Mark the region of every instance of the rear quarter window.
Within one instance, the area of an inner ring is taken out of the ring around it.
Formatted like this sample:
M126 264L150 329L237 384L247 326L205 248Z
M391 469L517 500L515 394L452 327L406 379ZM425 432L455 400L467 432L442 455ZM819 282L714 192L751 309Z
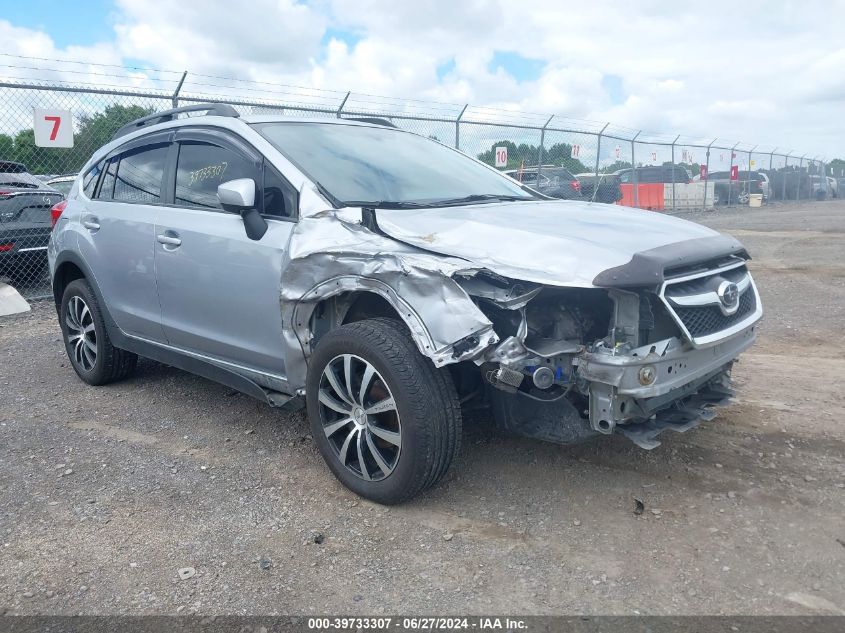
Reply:
M102 160L92 167L83 177L83 191L88 198L93 198L97 183L102 172L106 160Z

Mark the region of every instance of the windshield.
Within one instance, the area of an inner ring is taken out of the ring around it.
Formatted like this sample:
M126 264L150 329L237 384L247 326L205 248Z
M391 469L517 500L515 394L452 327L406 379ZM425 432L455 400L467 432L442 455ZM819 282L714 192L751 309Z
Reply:
M342 206L404 207L437 206L447 204L478 203L487 201L536 199L534 195L509 179L462 154L429 139L388 127L318 123L279 122L256 124L255 128L306 175Z

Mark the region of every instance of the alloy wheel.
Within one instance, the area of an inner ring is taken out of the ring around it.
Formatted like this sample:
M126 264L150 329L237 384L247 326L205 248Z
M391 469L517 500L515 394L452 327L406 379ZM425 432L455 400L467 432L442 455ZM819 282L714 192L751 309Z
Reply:
M97 345L96 332L91 311L83 299L79 296L73 296L69 300L65 317L65 322L67 326L67 340L72 352L72 357L76 364L85 371L91 371L96 363L97 355Z
M401 425L395 401L386 382L373 365L361 357L351 354L342 354L332 359L324 368L320 381L318 396L322 429L340 463L358 477L368 481L378 481L387 477L396 469L401 449Z

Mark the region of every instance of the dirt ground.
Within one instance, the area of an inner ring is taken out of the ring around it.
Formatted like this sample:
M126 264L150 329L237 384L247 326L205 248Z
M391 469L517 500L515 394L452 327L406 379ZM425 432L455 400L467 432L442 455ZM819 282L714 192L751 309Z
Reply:
M78 379L66 361L53 308L43 303L28 315L0 320L0 614L279 614L283 613L414 614L504 613L543 614L845 614L845 336L845 202L833 201L684 215L739 237L748 247L766 311L760 339L735 368L739 397L714 420L686 434L667 433L662 446L647 453L620 436L577 447L563 447L497 434L482 420L466 426L461 455L442 484L409 504L388 509L358 499L336 482L316 452L303 414L283 414L208 381L146 360L131 380L103 388L89 388ZM194 576L181 581L177 569L194 567ZM635 497L646 503L643 515L633 514Z

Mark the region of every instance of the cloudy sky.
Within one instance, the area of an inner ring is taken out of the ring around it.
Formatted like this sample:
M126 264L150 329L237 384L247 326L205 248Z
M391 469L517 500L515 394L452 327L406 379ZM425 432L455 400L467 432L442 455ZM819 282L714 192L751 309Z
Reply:
M160 0L89 0L78 2L28 0L4 3L0 18L0 77L48 77L123 86L120 67L151 68L204 75L459 104L469 103L613 123L636 129L738 140L797 150L831 158L845 155L845 2L838 0L708 2L533 0L529 2L482 0L312 0L188 1ZM139 84L178 76L134 70L128 72ZM15 55L82 62L67 64L28 61ZM219 79L194 77L196 84L241 85Z

